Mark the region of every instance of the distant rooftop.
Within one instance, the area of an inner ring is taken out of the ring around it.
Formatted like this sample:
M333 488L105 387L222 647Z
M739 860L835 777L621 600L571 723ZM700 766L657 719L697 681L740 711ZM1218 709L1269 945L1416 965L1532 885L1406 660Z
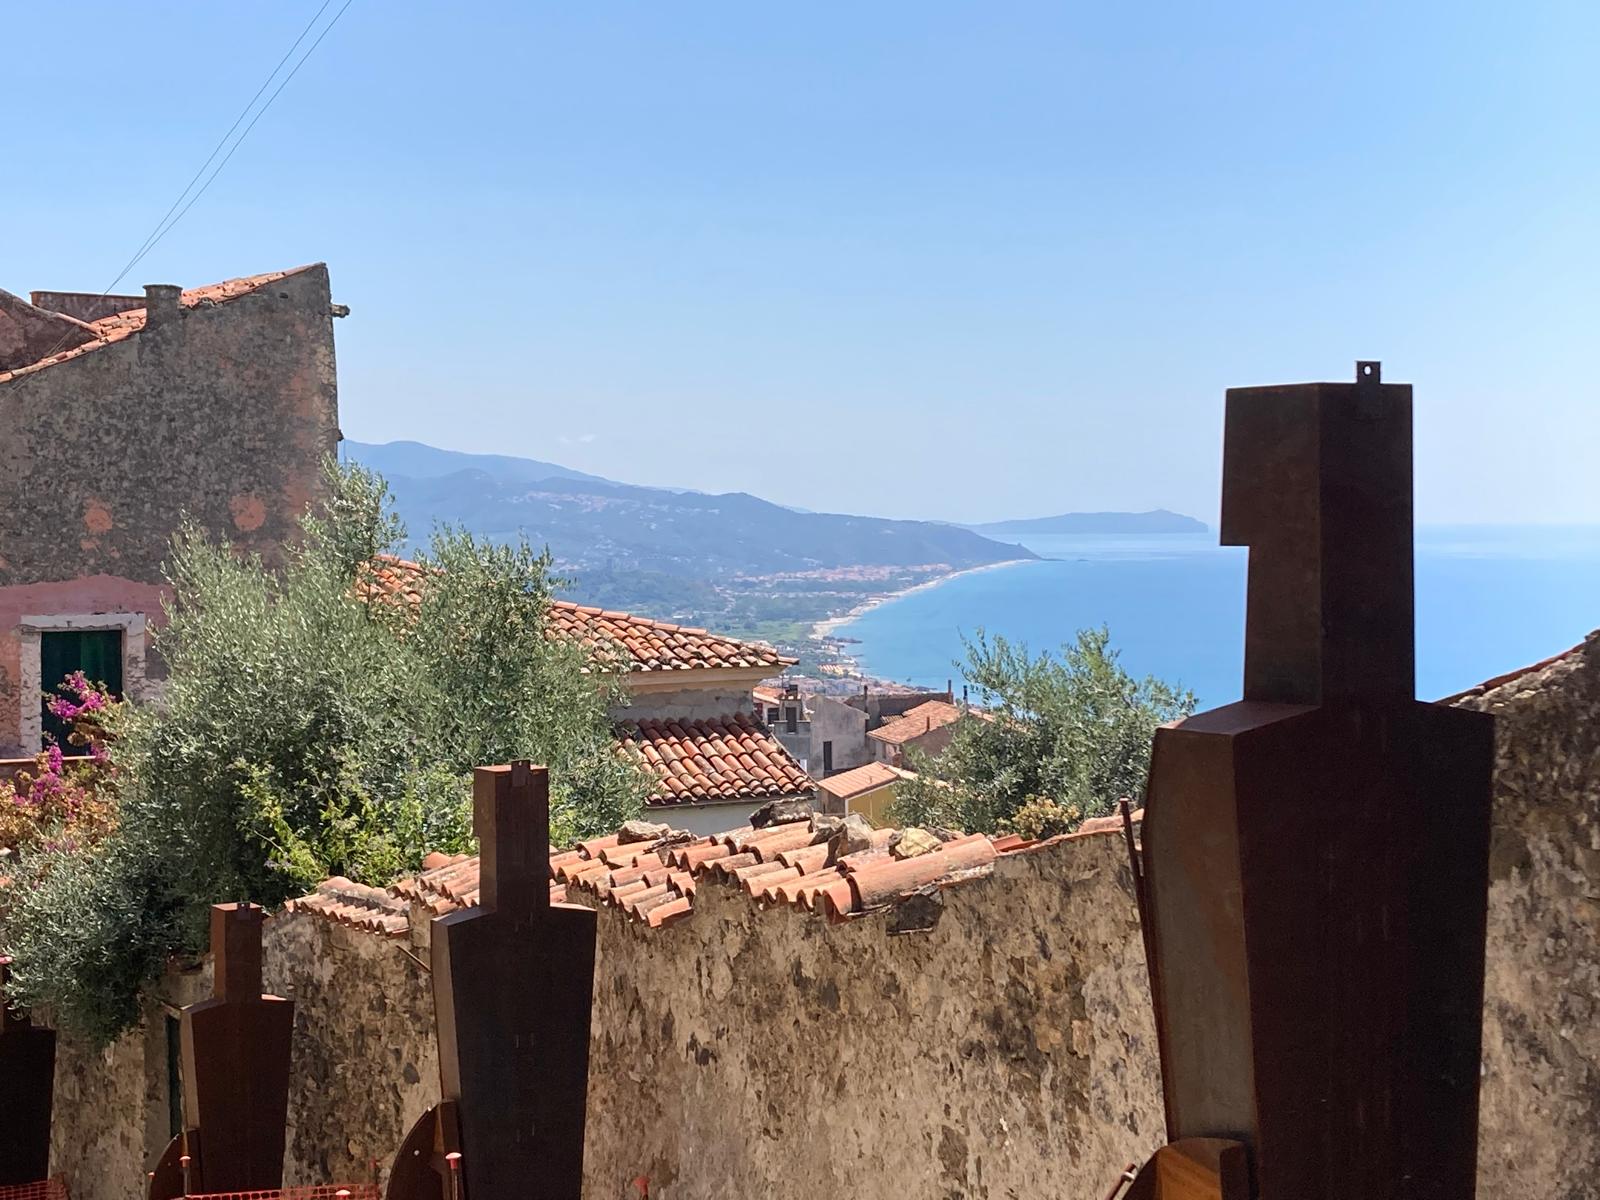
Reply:
M765 727L743 714L704 720L647 720L619 725L617 737L623 751L635 755L659 780L647 803L654 807L690 803L731 803L811 796L815 783Z
M610 611L562 600L552 600L549 614L553 632L572 638L591 650L602 666L608 648L619 647L628 654L630 673L716 669L756 669L775 674L798 661L763 643L742 641L709 633L706 629L680 626L622 612ZM389 555L380 555L374 562L369 585L383 595L413 603L418 602L425 568L414 562Z
M962 715L962 708L941 699L920 704L908 710L903 714L868 732L867 736L891 745L900 745L933 730L957 721Z

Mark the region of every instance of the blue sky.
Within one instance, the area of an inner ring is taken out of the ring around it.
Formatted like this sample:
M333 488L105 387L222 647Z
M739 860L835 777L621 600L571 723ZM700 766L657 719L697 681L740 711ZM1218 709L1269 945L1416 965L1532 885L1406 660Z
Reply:
M1416 384L1418 518L1427 521L1600 521L1600 388L1594 368L1600 272L1600 7L1591 3L1298 5L838 4L419 4L356 0L199 203L122 285L204 282L323 259L351 316L336 325L345 434L540 457L632 482L744 491L811 508L975 520L1080 509L1170 507L1215 521L1223 389L1235 385L1349 377L1355 358L1383 358L1386 378ZM314 11L314 0L255 3L23 5L8 12L6 170L0 184L0 287L101 290L146 235Z

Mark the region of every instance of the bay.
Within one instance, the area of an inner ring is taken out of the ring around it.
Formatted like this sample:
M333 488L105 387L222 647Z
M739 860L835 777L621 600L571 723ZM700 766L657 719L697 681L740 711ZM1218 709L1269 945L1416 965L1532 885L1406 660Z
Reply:
M835 631L860 643L849 648L868 676L929 687L959 686L963 636L982 630L1027 643L1032 650L1056 649L1083 628L1106 625L1125 667L1136 675L1153 674L1194 690L1202 708L1237 700L1241 692L1246 550L1216 545L1215 533L1130 537L1110 535L1034 536L1022 543L1045 559L967 573L886 601ZM1416 540L1417 695L1426 699L1442 697L1567 649L1600 624L1600 526L1442 526L1418 528Z

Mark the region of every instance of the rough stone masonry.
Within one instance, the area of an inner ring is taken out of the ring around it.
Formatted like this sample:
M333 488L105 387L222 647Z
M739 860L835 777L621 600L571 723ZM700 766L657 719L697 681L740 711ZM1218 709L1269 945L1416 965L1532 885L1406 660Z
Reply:
M117 628L124 632L125 692L137 695L144 673L144 622L161 620L162 570L173 534L184 519L276 562L308 503L321 491L321 464L339 441L331 301L326 266L315 265L183 292L171 285L151 285L145 297L103 297L90 324L0 292L0 757L38 751L37 691L54 683L36 679L40 629ZM38 300L72 308L77 297L39 293Z

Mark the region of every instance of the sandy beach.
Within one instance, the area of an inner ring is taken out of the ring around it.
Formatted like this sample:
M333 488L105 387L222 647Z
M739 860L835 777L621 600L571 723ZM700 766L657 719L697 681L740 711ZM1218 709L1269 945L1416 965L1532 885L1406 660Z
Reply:
M837 631L871 610L887 602L912 593L932 588L956 578L1029 562L1040 561L1037 559L1012 559L963 569L944 574L909 587L873 596L843 614L825 619L814 624L809 636L813 640L823 640L835 636Z

